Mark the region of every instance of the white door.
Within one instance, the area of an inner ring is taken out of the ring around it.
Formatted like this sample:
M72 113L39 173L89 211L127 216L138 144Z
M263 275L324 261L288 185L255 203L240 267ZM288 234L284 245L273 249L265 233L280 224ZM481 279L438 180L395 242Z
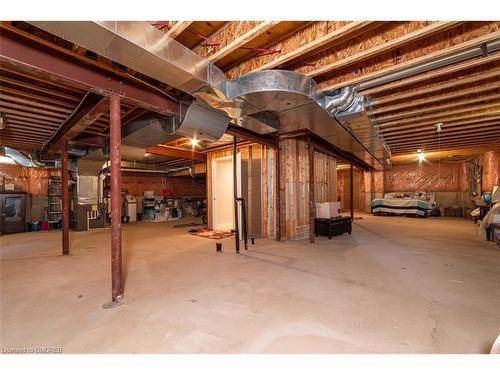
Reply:
M213 230L230 230L234 228L234 207L233 184L233 156L217 158L212 160L212 193L213 205L212 214ZM238 196L241 196L241 154L237 153L236 161L237 165ZM239 214L239 221L241 224L241 211Z

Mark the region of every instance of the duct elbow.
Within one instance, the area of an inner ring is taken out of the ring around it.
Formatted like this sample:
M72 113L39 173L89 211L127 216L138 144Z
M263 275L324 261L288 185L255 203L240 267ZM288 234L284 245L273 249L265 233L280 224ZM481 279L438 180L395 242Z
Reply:
M350 106L353 101L357 91L355 87L351 86L346 86L341 89L341 93L333 97L327 96L325 97L324 106L325 110L329 112L333 116L339 112L344 110Z

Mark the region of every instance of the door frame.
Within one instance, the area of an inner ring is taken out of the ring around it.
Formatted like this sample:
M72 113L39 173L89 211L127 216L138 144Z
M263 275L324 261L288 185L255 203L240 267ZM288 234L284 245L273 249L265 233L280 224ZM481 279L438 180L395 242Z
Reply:
M212 228L215 230L218 223L216 222L217 205L215 201L216 192L218 179L217 176L217 163L221 162L232 161L233 159L233 154L229 155L211 159L211 182L210 180L212 190L210 199L212 200L212 210L211 214L212 218ZM236 155L237 171L237 194L240 198L242 192L241 173L241 153L239 150ZM239 221L240 226L242 218L241 213L241 208L238 209ZM230 200L232 207L234 207L233 195L232 197L231 195ZM233 182L231 179L231 190L233 190ZM233 210L233 228L234 226L234 208ZM231 176L233 170L231 168ZM241 229L240 232L241 235Z

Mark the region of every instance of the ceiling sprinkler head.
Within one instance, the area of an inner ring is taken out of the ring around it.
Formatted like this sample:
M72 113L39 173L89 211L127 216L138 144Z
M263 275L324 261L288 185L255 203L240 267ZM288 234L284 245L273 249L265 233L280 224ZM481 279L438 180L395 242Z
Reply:
M436 126L436 130L439 134L442 130L442 126L445 124L441 122L439 123L438 123L434 126Z

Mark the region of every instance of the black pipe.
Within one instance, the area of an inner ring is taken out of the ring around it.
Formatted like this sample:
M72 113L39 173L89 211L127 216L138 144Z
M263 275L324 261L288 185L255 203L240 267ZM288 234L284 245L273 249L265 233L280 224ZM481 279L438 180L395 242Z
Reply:
M235 241L236 253L239 254L240 247L239 236L239 227L238 212L237 179L237 162L236 158L237 154L237 137L233 135L233 186L234 208L234 217L235 227L234 231L235 235Z
M248 245L247 226L247 222L246 207L246 203L244 198L241 197L236 199L237 202L241 202L242 212L242 229L244 241L244 246L245 250L248 250Z

